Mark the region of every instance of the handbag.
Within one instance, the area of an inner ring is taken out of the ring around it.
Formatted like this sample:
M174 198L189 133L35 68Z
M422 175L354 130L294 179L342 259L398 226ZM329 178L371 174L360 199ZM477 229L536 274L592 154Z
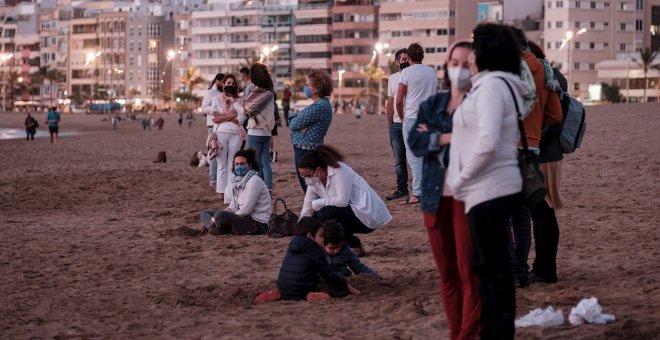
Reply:
M298 215L297 215L289 209L287 207L285 202L281 199L276 199L273 205L273 213L272 213L268 223L268 236L272 238L279 238L287 236L292 236L294 233L294 228L298 221ZM284 207L285 211L281 214L277 214L277 208L278 202L281 202Z
M527 141L523 122L519 107L514 93L509 83L504 78L498 77L504 81L512 95L517 114L517 122L521 137L523 148L519 149L518 158L518 162L523 182L523 189L522 191L526 204L531 207L535 206L545 198L547 190L544 183L544 178L543 174L540 170L539 165L538 156L529 149Z

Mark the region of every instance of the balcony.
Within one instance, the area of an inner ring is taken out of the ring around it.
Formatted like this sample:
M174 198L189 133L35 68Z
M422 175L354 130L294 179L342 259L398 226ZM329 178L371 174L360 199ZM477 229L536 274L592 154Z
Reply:
M192 43L192 50L212 50L227 49L229 45L225 42L208 42L204 43Z

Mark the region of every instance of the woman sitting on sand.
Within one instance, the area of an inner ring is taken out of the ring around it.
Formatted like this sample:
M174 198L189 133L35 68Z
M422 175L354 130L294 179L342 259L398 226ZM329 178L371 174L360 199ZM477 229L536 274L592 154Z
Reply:
M323 221L334 220L343 226L346 236L346 242L356 254L362 255L364 250L360 241L354 234L359 233L370 233L388 223L392 218L383 201L367 182L350 167L343 162L343 157L339 151L327 145L321 145L314 150L302 156L298 164L299 171L306 183L307 189L302 210L301 217L308 216L313 216Z
M224 210L216 211L205 209L201 214L203 225L203 231L207 231L212 235L230 234L241 235L251 235L262 234L267 231L267 223L272 212L271 197L265 184L257 173L259 166L255 158L255 151L251 149L238 151L233 158L233 171L236 176L230 184L231 188L230 192L231 196L229 207Z

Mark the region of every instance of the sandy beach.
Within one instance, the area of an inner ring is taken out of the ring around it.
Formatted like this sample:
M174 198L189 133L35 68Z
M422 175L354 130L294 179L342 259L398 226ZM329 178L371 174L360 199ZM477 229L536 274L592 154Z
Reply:
M257 305L252 301L259 292L273 288L289 239L270 239L266 236L214 236L198 234L200 210L221 207L208 183L207 168L193 168L188 165L190 154L202 149L206 136L205 120L198 116L191 128L178 128L175 115L165 115L165 130L142 131L139 121L122 121L115 132L105 116L63 115L60 131L80 133L52 145L47 138L0 140L0 339L156 338L203 339L271 338L292 339L448 339L449 334L438 292L438 279L418 205L405 206L387 202L394 220L382 229L361 238L369 255L362 260L386 278L378 283L359 276L350 280L363 295L321 303L281 302ZM537 284L517 291L517 317L550 305L562 310L565 317L582 298L597 297L605 313L614 314L617 320L607 325L570 325L517 329L519 339L660 339L660 104L607 105L587 107L588 128L581 150L564 158L563 192L567 207L558 212L560 231L557 285ZM392 192L396 181L385 116L335 116L326 141L342 150L350 164L384 197ZM275 141L280 160L273 164L275 198L283 198L294 212L299 213L303 198L294 170L288 130L282 127ZM24 114L0 114L0 128L23 128ZM159 151L167 151L167 163L151 163ZM46 131L44 114L37 114L41 132Z

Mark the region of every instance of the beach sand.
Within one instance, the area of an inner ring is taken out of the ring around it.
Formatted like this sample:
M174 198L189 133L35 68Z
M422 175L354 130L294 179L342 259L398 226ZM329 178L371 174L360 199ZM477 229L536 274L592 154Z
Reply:
M418 205L404 206L388 201L394 220L382 229L361 238L369 255L362 260L387 278L379 283L361 277L350 280L363 295L321 303L283 302L255 305L252 300L258 293L273 288L289 239L270 239L266 236L221 236L199 235L199 211L221 207L208 183L207 168L193 168L188 165L190 154L202 148L206 135L204 119L196 118L192 129L178 127L175 115L165 115L165 130L142 131L139 121L121 122L116 132L103 116L63 115L60 131L76 131L82 133L52 145L47 139L0 141L0 338L288 338L447 339L449 335L438 291L438 279ZM614 314L618 320L607 325L588 325L517 329L518 339L657 339L660 335L660 120L658 104L588 106L588 128L582 148L564 159L563 193L568 207L557 212L561 231L558 258L559 284L537 284L517 291L517 317L550 305L562 310L565 317L582 298L597 297L605 313ZM393 161L384 116L364 116L360 121L351 115L335 116L326 142L344 151L348 164L358 171L383 198L393 191L395 181ZM291 209L299 214L303 196L295 175L287 128L281 128L275 144L280 158L274 165L274 197L284 198ZM1 114L1 127L22 127L23 114ZM158 151L167 151L168 163L152 164ZM36 116L44 122L44 113Z

